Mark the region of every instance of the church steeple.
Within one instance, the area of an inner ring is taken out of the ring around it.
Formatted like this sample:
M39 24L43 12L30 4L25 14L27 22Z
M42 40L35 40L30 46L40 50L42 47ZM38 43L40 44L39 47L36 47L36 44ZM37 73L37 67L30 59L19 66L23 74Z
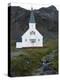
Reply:
M29 23L35 23L35 19L33 11L33 8L31 8L31 11Z

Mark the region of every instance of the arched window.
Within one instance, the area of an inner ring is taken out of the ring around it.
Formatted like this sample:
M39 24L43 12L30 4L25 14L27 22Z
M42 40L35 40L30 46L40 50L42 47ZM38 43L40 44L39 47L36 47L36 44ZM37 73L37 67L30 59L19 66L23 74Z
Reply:
M30 35L35 35L35 33L36 32L32 31L31 30Z

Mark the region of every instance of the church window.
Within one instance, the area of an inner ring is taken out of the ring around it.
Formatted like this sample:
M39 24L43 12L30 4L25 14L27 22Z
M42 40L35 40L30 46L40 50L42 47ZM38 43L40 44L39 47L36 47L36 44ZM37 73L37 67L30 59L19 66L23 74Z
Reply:
M27 39L24 40L27 41Z
M37 40L40 41L40 39Z
M31 30L30 35L35 35L35 33L36 32L32 31Z
M31 43L35 43L36 41L36 39L30 39Z

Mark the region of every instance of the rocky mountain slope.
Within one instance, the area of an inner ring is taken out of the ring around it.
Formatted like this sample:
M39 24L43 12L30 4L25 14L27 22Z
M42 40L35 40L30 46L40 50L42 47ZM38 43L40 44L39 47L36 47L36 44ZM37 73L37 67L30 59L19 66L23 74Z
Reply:
M53 6L50 6L46 8L43 7L39 9L35 10L34 11L35 18L36 22L36 27L41 34L45 36L43 37L52 38L56 38L56 37L58 33L58 11L55 6L51 5ZM30 13L32 11L28 10L27 10L23 8L17 6L15 7L11 7L10 5L9 9L8 7L10 15L7 15L10 17L10 21L9 19L10 23L11 31L10 29L11 33L11 40L16 40L18 36L18 38L19 41L22 39L20 38L23 33L29 28L28 23L29 23Z

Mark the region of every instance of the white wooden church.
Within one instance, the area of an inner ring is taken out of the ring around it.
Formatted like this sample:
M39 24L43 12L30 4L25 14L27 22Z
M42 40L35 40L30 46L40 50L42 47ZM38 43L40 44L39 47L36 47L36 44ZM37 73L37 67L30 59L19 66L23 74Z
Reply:
M43 47L43 35L40 33L39 32L36 28L36 24L34 15L33 10L33 8L31 8L31 12L29 22L29 29L21 36L22 40L22 42L16 42L16 48L30 47Z

